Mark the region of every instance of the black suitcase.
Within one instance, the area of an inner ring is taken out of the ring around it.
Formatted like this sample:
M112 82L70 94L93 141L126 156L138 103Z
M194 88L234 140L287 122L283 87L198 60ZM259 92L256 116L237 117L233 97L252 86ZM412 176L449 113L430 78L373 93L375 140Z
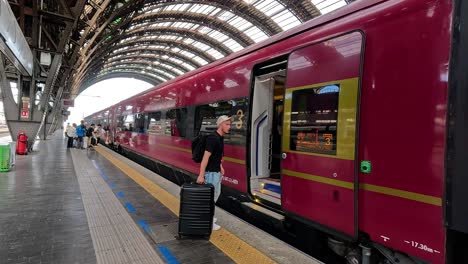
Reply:
M178 229L179 237L186 236L203 236L207 237L211 236L215 204L214 203L214 186L211 184L197 184L191 183L182 185L180 193L179 227Z

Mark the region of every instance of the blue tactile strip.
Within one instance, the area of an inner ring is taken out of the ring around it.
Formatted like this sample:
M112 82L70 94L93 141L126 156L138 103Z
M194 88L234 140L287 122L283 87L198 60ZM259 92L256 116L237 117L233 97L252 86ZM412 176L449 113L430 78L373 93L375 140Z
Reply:
M80 150L73 150L72 155L83 199L85 209L90 228L97 259L99 264L126 264L130 263L149 264L160 264L164 263L163 259L157 255L155 248L147 241L144 234L140 231L138 226L127 213L135 213L135 208L127 201L123 207L118 198L115 196L111 188L117 185L111 181L105 182L101 169L96 164L92 165L87 158L84 151Z
M168 209L136 183L107 160L95 152L89 152L88 157L96 166L103 176L107 176L106 182L110 185L110 181L116 186L112 189L121 202L127 209L133 219L147 235L148 239L157 250L161 257L169 264L184 263L235 263L216 247L208 241L197 239L186 239L180 240L176 239L177 235L177 226L178 218ZM127 205L131 205L132 213Z

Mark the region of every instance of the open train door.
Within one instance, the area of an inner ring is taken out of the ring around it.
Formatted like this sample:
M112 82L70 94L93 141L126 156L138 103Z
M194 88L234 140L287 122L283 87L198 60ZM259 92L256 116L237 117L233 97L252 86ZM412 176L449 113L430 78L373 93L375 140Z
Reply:
M282 192L282 206L287 215L319 227L342 237L355 238L358 232L357 221L358 165L356 159L359 95L359 87L362 64L363 46L363 35L359 32L352 32L315 44L301 48L292 52L288 60L283 127L281 184Z

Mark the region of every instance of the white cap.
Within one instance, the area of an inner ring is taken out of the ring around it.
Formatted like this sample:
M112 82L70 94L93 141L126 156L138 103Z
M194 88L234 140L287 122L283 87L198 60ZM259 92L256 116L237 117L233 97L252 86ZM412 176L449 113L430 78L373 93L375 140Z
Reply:
M231 118L225 115L221 115L223 116L218 117L217 122L216 121L217 126L220 126L220 124L226 121L231 120Z

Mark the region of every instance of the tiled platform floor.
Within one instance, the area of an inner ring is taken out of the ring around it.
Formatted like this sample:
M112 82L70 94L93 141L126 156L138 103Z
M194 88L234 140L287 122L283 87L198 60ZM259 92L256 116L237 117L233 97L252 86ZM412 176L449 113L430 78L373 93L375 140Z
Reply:
M39 151L26 156L17 156L16 165L10 172L0 172L0 263L96 263L96 258L81 195L70 152L65 147L65 142L61 137L61 133L57 132L51 139L41 143Z
M38 146L38 151L26 156L17 156L16 165L11 171L0 173L0 263L50 263L67 264L120 263L124 264L165 263L173 264L184 263L194 264L209 263L319 263L312 258L294 249L283 242L221 210L217 210L218 220L224 228L212 235L210 240L186 238L177 240L178 204L178 186L107 149L102 148L98 151L67 149L61 131L57 131L49 140L41 142ZM154 190L165 194L166 200L160 200Z

